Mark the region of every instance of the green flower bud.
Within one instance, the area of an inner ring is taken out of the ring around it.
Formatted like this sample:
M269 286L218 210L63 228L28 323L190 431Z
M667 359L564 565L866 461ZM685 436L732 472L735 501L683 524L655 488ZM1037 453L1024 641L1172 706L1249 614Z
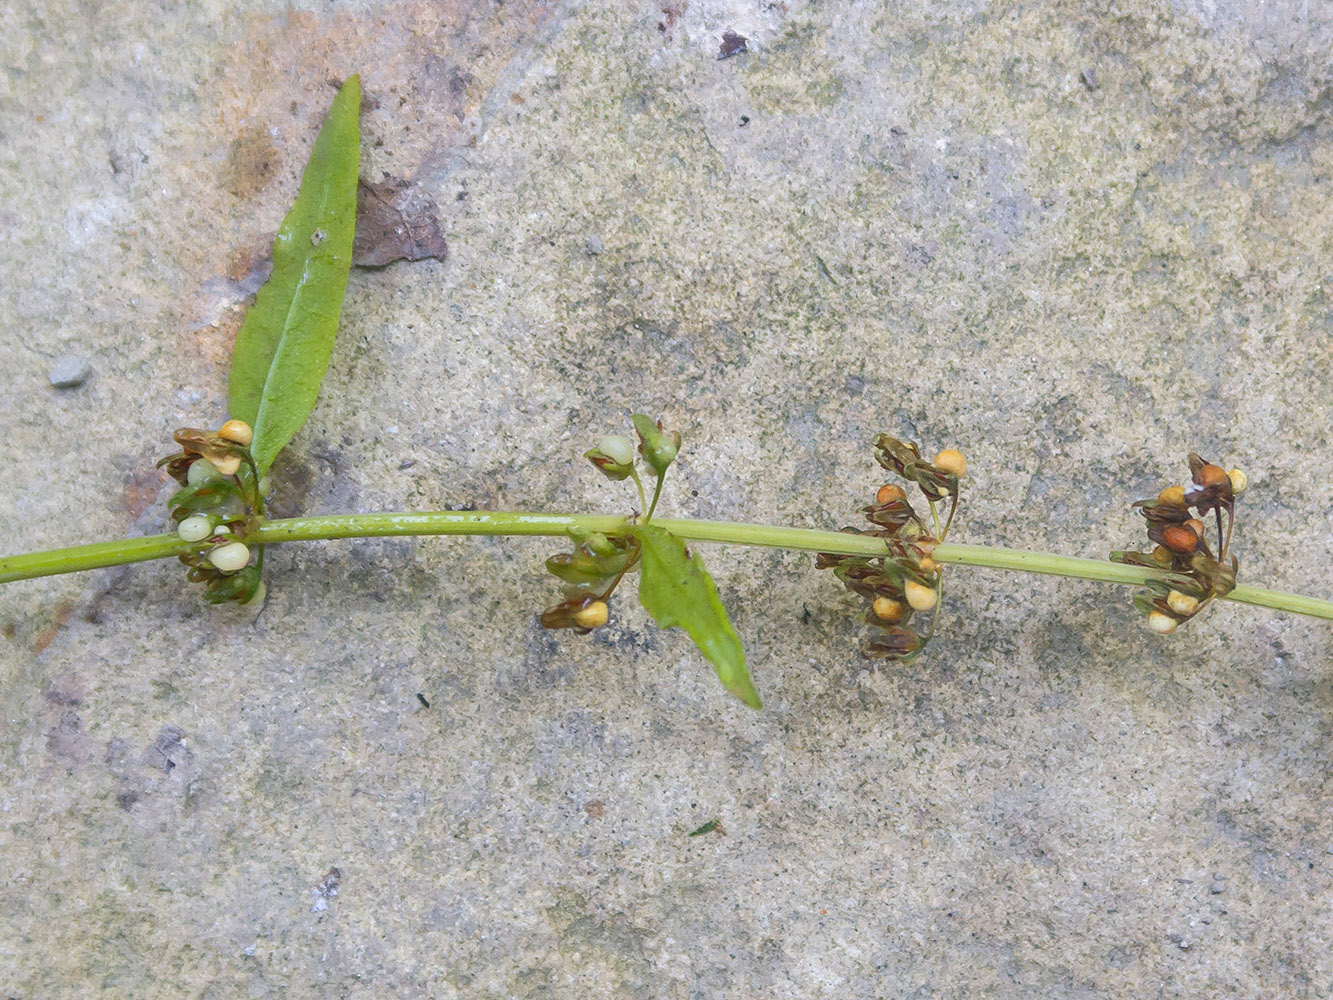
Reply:
M239 571L221 576L216 575L209 583L205 593L205 599L212 604L235 602L246 604L253 601L258 591L264 586L256 566L247 566ZM263 599L262 593L259 597L261 604Z
M606 535L600 532L589 532L586 537L579 540L583 546L596 555L605 557L617 554L624 550L618 548Z
M662 428L660 421L655 421L643 414L634 414L631 419L640 439L639 450L647 463L657 475L661 476L676 458L682 440L679 432L665 432Z
M194 486L216 479L221 478L221 473L211 462L203 458L199 458L190 464L187 471L187 485Z

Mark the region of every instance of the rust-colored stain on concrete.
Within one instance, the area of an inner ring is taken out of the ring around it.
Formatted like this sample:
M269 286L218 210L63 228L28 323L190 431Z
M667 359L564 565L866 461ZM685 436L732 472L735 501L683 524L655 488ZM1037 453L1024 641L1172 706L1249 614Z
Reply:
M35 633L33 641L33 649L36 654L42 653L51 643L72 618L75 608L73 601L66 599L62 599L55 604L52 610L52 619Z
M135 521L151 506L155 503L160 489L168 477L152 463L137 463L129 467L131 471L124 476L124 503L130 522ZM170 451L168 446L163 452Z
M354 72L362 75L362 178L375 184L391 176L413 185L418 169L472 138L468 120L480 108L506 66L527 45L559 5L541 0L520 0L502 5L474 0L448 0L444 3L403 0L378 7L372 13L291 11L249 16L227 49L212 98L218 147L213 151L213 184L197 192L194 218L218 239L194 241L177 249L189 272L201 276L196 286L184 288L182 315L195 318L196 335L183 339L181 349L224 365L240 320L239 309L217 308L218 295L240 304L251 291L240 278L268 255L274 233L293 198L314 137L340 82Z

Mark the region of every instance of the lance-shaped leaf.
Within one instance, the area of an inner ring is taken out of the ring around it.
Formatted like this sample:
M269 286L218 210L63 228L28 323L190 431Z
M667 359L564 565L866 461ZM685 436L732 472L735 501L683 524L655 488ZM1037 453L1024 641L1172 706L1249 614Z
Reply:
M360 84L355 74L343 84L317 137L296 200L274 239L274 269L248 312L234 346L230 384L230 413L253 426L252 456L262 473L308 418L328 364L344 297L352 254L358 173Z
M757 709L762 705L747 669L742 645L719 598L716 587L698 555L687 551L681 539L658 527L643 525L634 532L642 545L640 601L659 626L666 628L677 626L684 628L704 655L712 664L725 687L749 707Z

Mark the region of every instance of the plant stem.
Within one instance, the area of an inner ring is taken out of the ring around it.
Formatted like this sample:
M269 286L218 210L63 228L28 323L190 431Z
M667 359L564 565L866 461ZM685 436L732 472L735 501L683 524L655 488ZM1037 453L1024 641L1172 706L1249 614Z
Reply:
M621 516L489 511L439 511L316 516L266 521L244 539L251 545L347 538L432 535L568 536L571 531L595 531L613 535L625 532L631 522ZM655 517L652 523L688 540L878 557L887 551L879 538L849 533L755 524ZM173 533L94 544L0 558L0 583L181 555L192 547ZM1115 584L1140 585L1163 575L1142 567L1035 552L942 542L931 553L939 563L1079 578ZM1333 620L1333 602L1239 584L1225 599Z

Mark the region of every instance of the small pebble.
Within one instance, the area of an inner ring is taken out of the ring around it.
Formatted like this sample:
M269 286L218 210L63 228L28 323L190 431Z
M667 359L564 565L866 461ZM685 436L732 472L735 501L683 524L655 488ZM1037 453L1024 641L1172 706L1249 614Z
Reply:
M1225 890L1225 884L1221 881L1214 881L1210 887L1210 892L1215 895L1223 893Z
M68 355L58 359L51 368L49 375L50 384L55 388L61 389L78 387L86 381L92 372L89 362L84 358L74 355Z
M585 241L584 248L584 252L589 255L595 256L603 253L603 244L600 238L596 236L589 236Z

